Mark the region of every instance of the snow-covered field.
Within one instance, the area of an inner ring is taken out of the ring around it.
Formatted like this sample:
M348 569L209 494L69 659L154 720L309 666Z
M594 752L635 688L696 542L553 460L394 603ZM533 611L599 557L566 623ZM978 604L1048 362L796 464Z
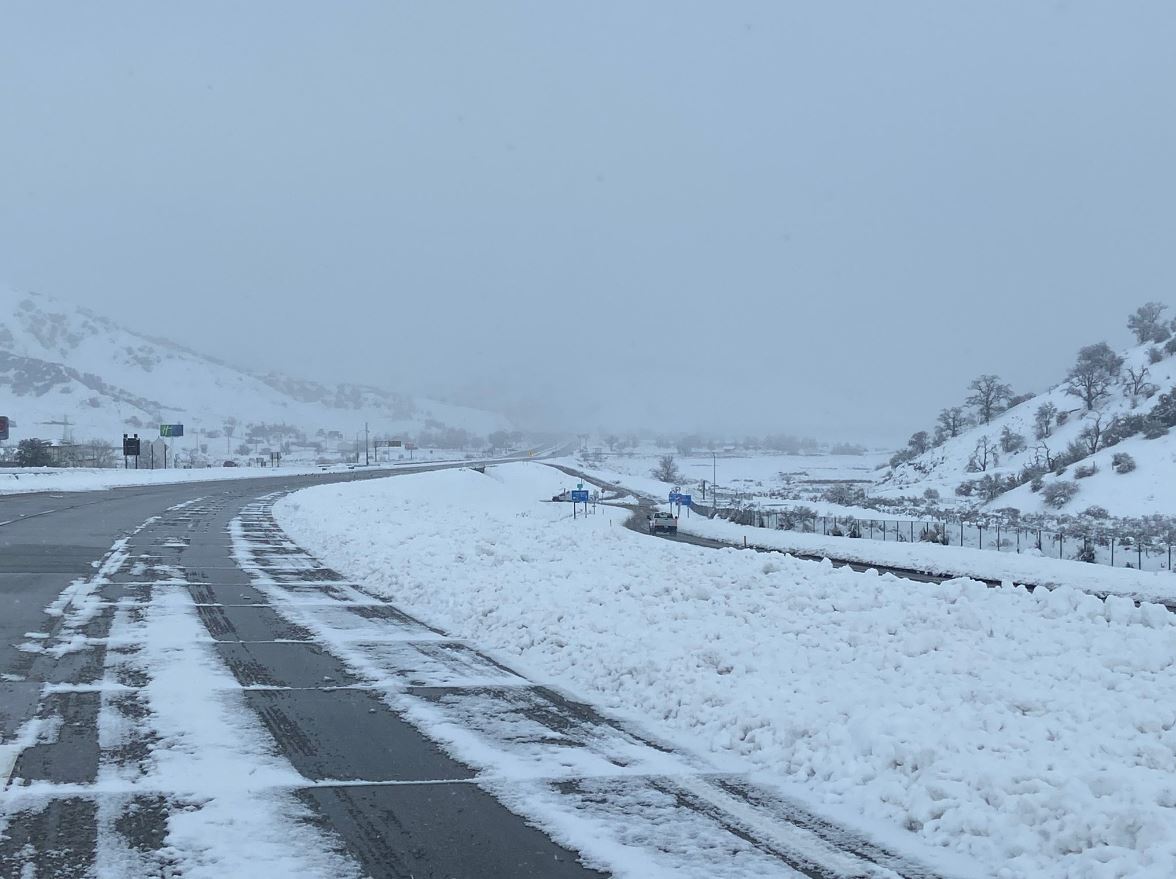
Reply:
M889 456L878 453L859 455L792 455L752 452L702 452L684 457L674 450L643 446L631 453L604 454L600 461L587 461L581 456L558 459L551 462L579 469L603 480L621 484L654 497L666 497L669 489L676 486L702 500L704 481L708 498L712 481L717 480L721 501L737 496L746 501L768 506L782 502L779 495L795 498L789 505L804 503L824 515L870 515L869 510L832 504L817 499L815 495L828 485L849 481L865 484L871 482L877 474L877 466ZM683 479L672 485L652 477L651 472L662 455L673 455Z
M621 526L625 512L599 507L596 515L572 519L569 505L540 502L566 486L567 476L538 464L511 464L478 472L459 470L308 489L282 500L275 510L285 530L327 562L427 621L487 648L530 677L560 685L708 757L718 766L748 768L838 819L857 823L901 848L946 853L975 863L974 876L1166 879L1176 874L1176 617L1157 606L1096 598L1067 588L1031 594L1013 587L992 590L963 579L937 587L777 556L700 548L648 538Z

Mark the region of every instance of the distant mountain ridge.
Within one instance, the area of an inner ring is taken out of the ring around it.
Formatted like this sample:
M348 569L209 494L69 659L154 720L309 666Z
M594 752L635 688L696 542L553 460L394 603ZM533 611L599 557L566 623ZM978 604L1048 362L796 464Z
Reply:
M322 431L351 435L367 422L373 434L414 435L425 430L456 429L480 436L513 426L503 414L455 405L365 385L329 385L272 372L254 374L165 339L136 333L89 309L68 304L42 294L17 292L0 286L0 413L13 419L12 441L31 436L54 438L71 429L76 439L120 439L122 432L152 432L158 423L183 422L189 430L217 431L234 418L244 433L249 425L294 424L310 438Z

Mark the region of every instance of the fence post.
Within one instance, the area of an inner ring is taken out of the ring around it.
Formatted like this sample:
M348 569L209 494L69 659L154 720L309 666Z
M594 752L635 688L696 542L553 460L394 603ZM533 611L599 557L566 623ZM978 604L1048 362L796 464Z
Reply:
M1114 564L1115 536L1114 538L1113 534L1110 539L1110 564L1113 568Z
M978 525L978 548L983 550L983 527L980 525Z

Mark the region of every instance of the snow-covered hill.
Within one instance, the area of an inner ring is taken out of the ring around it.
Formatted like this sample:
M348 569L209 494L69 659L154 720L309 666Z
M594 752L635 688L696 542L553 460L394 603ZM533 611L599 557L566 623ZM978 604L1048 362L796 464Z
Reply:
M336 431L349 438L368 421L373 434L410 435L443 427L462 429L479 436L511 426L505 416L359 385L326 386L273 373L254 375L174 343L134 333L91 311L40 294L19 293L0 286L0 412L12 419L11 441L33 436L58 439L68 432L78 441L94 439L117 440L125 431L156 435L158 423L185 423L186 433L222 431L228 420L236 418L238 442L253 424L289 424L313 438L319 432Z
M975 486L973 500L984 501L988 508L1015 507L1023 511L1075 513L1094 505L1105 508L1112 516L1175 515L1176 505L1176 431L1149 439L1139 432L1118 441L1116 424L1150 413L1162 394L1176 389L1176 357L1157 347L1163 358L1153 363L1152 342L1121 351L1123 381L1111 387L1109 396L1089 412L1078 397L1068 393L1064 382L995 416L986 424L976 424L927 452L887 470L878 481L874 494L884 497L915 497L932 488L946 499L956 497L959 485L971 481ZM1071 483L1078 488L1074 497L1059 506L1052 506L1043 499L1050 484ZM1129 370L1147 370L1146 383L1152 386L1145 394L1130 395L1125 383ZM1037 413L1048 404L1058 411L1049 421L1047 436L1039 436ZM1132 472L1118 473L1111 464L1115 455L1128 454L1137 466ZM995 488L994 479L1002 480L1000 495L988 501L979 490L982 479ZM1036 488L1026 478L1035 468L1045 469ZM985 439L997 458L984 461ZM1002 435L1013 439L1011 452L1002 447ZM1086 447L1078 461L1071 461L1079 444ZM1017 448L1016 437L1024 438L1024 448ZM1078 476L1092 466L1095 474ZM1097 442L1092 441L1094 430L1102 434ZM1088 450L1093 444L1099 448L1092 456ZM1013 478L1022 485L1012 488Z

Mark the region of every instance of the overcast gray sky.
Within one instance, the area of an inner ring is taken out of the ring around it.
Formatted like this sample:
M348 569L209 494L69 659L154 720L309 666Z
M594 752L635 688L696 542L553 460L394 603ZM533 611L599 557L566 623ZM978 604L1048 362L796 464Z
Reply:
M90 305L129 325L247 365L333 381L368 381L407 391L457 391L547 402L563 426L796 432L897 442L960 398L976 372L999 371L1021 391L1057 380L1079 345L1103 338L1126 344L1125 314L1145 299L1176 299L1176 3L1164 2L862 2L584 3L204 2L196 3L5 4L0 19L0 280Z

